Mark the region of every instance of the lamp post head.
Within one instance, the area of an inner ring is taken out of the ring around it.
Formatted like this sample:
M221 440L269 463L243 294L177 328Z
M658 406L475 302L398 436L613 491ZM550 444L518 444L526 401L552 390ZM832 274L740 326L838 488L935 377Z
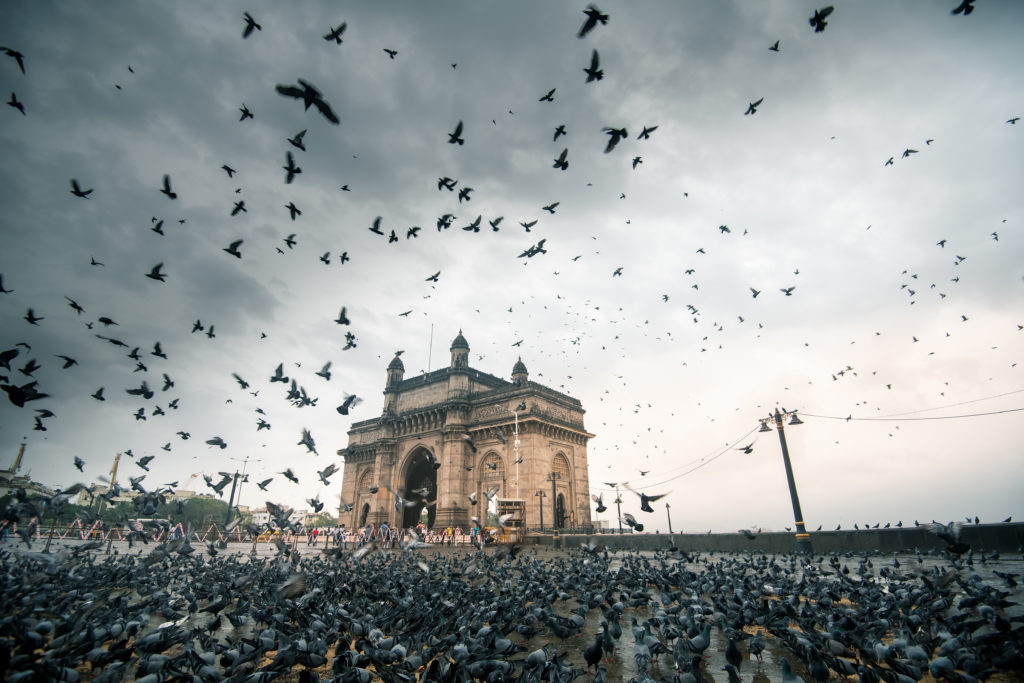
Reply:
M762 420L760 428L757 430L760 432L769 432L772 430L771 429L768 425L766 420Z
M790 427L791 426L804 424L802 420L800 420L796 412L794 412L789 422Z

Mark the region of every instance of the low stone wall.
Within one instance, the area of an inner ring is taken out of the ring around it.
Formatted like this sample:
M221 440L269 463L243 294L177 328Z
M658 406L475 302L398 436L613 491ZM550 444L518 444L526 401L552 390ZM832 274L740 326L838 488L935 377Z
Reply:
M568 549L594 538L610 548L626 548L638 550L662 549L674 545L683 550L711 552L741 552L786 553L795 551L795 535L789 532L763 532L750 539L741 534L600 534L592 536L560 535L558 542L562 548ZM849 552L909 552L945 549L946 544L934 534L921 527L905 527L901 528L825 531L810 532L810 541L814 553ZM970 525L962 527L960 540L970 545L976 554L982 552L1021 553L1024 545L1024 523ZM555 542L551 535L530 535L525 541L549 547Z

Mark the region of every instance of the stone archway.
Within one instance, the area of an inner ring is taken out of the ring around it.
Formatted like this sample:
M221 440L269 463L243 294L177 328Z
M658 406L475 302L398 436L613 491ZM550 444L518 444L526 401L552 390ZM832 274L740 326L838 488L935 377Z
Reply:
M430 452L423 448L419 448L411 455L406 464L405 473L402 483L402 494L407 500L416 501L415 505L404 507L401 523L402 528L414 527L420 522L422 511L427 508L428 516L427 527L433 528L437 505L437 478L435 465L436 461L430 457Z
M557 492L553 504L556 528L566 528L569 512L567 508L567 500L573 500L573 488L572 473L568 459L564 453L560 451L554 456L552 463L552 472L558 476L555 483Z

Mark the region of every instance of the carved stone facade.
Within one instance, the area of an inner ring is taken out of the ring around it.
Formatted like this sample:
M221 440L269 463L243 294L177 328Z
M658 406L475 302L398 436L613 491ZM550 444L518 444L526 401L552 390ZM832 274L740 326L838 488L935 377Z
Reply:
M338 521L350 528L372 523L407 527L419 522L425 509L430 527L460 526L468 531L473 515L485 520L488 490L498 487L494 499L525 501L525 527L540 528L542 505L544 527L590 526L587 442L594 436L585 430L581 401L530 381L521 357L515 364L511 382L469 367L469 346L461 332L452 342L450 367L405 379L403 361L397 356L388 364L382 416L352 424L347 447L337 452L345 460ZM408 502L396 506L396 493ZM518 460L515 441L518 428Z

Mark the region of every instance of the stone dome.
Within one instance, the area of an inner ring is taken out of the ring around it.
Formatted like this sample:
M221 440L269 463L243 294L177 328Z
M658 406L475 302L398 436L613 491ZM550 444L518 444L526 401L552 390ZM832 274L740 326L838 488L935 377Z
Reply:
M469 346L467 341L463 335L461 329L454 339L451 345L450 350L455 351L453 350L460 349L469 350Z

